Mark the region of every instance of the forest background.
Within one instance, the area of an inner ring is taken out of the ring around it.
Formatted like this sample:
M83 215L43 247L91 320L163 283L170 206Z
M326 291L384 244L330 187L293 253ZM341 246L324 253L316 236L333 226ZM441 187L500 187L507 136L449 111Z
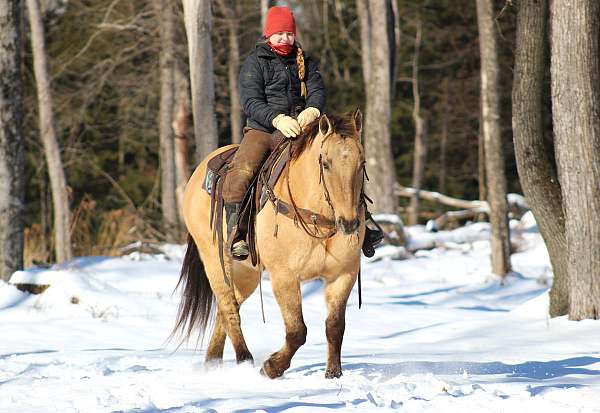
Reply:
M73 212L72 241L74 255L115 254L131 241L165 239L160 223L159 116L160 96L159 54L161 49L159 14L153 1L71 0L65 3L50 1L43 5L56 128L60 144ZM478 41L477 12L474 1L401 1L397 3L398 26L395 70L392 74L391 140L397 180L402 185L410 186L412 180L415 130L413 115L413 75L417 27L422 26L417 66L421 115L424 120L427 151L422 188L441 192L461 199L480 199L482 160L479 152L480 130L480 53ZM337 114L365 107L365 88L361 63L360 25L355 1L336 0L280 1L292 7L297 19L299 40L307 52L318 59L328 92L326 112ZM51 261L52 202L37 119L35 84L30 42L24 41L25 66L26 208L26 239L25 264ZM220 146L232 142L228 72L230 21L233 11L242 59L252 50L261 33L261 11L259 1L213 2L212 40L215 81L215 106ZM516 10L510 2L496 2L494 13L498 36L500 76L502 146L504 150L508 192L521 192L514 157L511 126L511 92ZM181 3L170 2L175 9L175 62L184 78L188 72L187 45ZM195 166L193 128L188 127L189 167ZM421 219L433 216L440 206L424 203ZM407 202L401 201L400 214L404 213Z

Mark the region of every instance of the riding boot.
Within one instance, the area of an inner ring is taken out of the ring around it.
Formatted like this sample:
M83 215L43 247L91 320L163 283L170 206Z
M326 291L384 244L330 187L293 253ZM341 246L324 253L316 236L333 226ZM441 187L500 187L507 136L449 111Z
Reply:
M384 239L384 234L382 230L378 227L375 229L371 229L367 224L365 227L365 234L362 247L363 254L367 257L372 257L375 253L375 247Z
M238 225L241 203L225 203L224 206L226 214L228 240L227 244L229 247L233 259L241 261L245 260L249 254L249 249L245 239L245 234L242 234Z

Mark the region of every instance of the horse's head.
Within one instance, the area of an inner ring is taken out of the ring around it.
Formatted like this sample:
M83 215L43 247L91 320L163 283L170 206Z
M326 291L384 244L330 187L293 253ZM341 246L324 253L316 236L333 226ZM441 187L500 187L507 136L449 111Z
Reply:
M318 133L315 139L315 144L320 145L319 163L320 173L320 178L324 187L326 197L334 213L337 229L346 234L352 234L358 232L360 221L360 196L362 191L363 181L364 153L360 138L362 126L362 113L357 109L351 116L340 118L331 119L324 115L319 119L319 125Z

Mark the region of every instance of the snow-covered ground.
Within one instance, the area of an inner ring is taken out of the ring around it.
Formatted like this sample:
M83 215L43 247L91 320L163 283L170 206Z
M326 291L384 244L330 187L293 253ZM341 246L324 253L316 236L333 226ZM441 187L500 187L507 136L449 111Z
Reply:
M304 285L304 316L308 329L307 343L298 352L282 379L270 380L259 375L260 363L283 343L284 329L267 277L263 284L266 321L263 325L258 292L242 308L243 329L257 365L236 365L232 348L227 344L224 366L208 369L203 365L204 347L194 352L195 342L175 352L174 344L164 344L173 324L179 295L172 295L184 251L182 246L166 246L164 256L134 254L121 258L85 257L48 270L31 270L15 274L13 281L32 279L53 285L42 295L28 295L0 281L0 412L322 412L326 411L483 412L600 412L600 321L571 322L564 317L547 318L548 288L552 276L546 251L536 232L526 230L522 236L527 249L512 256L515 273L502 282L490 275L488 241L480 240L467 244L449 243L443 248L417 252L414 258L400 261L389 259L399 255L392 246L378 249L379 261L363 263L363 307L359 309L356 288L349 303L342 359L344 374L340 379L324 380L326 345L324 326L325 310L320 281ZM418 242L419 228L411 228L412 242Z

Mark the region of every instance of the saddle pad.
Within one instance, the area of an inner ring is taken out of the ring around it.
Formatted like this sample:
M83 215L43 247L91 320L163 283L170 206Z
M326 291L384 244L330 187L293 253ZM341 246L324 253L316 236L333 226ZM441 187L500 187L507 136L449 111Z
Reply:
M205 177L203 181L202 187L208 194L212 195L217 176L224 176L226 171L226 167L231 161L238 148L237 146L216 155L208 161L207 166Z

